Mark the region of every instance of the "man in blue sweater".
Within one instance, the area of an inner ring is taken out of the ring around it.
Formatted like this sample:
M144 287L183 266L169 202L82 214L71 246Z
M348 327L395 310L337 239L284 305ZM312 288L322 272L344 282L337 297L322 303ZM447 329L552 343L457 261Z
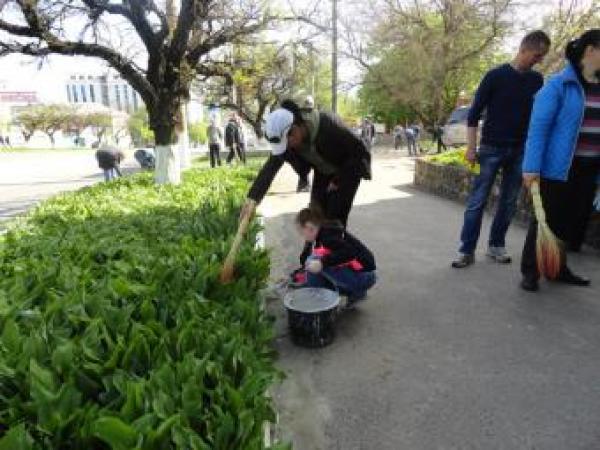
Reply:
M532 69L535 65L542 62L550 47L550 39L543 31L536 31L527 35L522 41L517 55L513 61L490 70L484 77L478 89L468 117L468 144L466 158L471 164L480 163L480 173L474 180L464 217L459 254L452 264L453 268L464 268L474 263L474 255L480 232L483 215L489 194L498 173L502 172L501 191L497 209L490 232L488 251L488 256L498 263L510 263L511 259L505 248L505 236L516 209L516 205L522 182L522 167L523 151L533 103L534 95L543 85L543 76ZM480 146L477 149L477 133L479 122L485 110L485 115Z

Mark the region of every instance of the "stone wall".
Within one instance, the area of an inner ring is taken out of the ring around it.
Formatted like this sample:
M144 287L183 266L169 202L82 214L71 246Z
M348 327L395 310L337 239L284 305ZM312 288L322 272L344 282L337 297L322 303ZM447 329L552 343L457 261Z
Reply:
M472 180L474 175L463 167L438 164L417 158L416 162L414 182L415 186L424 191L463 203L467 200ZM531 212L530 198L523 189L519 198L515 220L524 225L528 223ZM595 214L590 223L588 231L587 243L600 250L600 214ZM498 180L491 192L487 207L488 211L493 211L497 203L499 191L499 180Z

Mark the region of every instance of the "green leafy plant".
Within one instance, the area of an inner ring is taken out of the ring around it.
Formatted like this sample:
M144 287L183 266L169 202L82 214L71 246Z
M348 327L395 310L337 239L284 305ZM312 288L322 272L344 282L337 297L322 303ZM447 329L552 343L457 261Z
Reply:
M469 161L466 160L465 156L466 148L460 148L462 149L453 150L438 154L432 155L425 157L426 160L439 164L444 165L455 166L459 166L464 168L476 174L479 173L480 169L479 164L471 165Z
M236 281L224 287L217 282L220 266L236 228L239 207L254 169L187 172L181 186L156 186L149 175L141 175L64 194L41 204L24 222L11 228L0 240L0 450L59 449L246 449L263 449L262 423L275 420L270 401L263 393L278 375L272 363L272 328L259 303L258 292L264 286L269 267L268 255L253 244L258 227L255 223L240 253Z

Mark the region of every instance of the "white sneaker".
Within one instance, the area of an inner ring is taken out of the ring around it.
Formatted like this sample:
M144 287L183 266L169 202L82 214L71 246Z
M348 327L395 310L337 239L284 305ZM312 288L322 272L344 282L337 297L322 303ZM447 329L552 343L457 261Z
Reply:
M490 246L487 252L487 256L497 263L504 264L508 264L512 262L512 257L509 255L504 247L496 247Z

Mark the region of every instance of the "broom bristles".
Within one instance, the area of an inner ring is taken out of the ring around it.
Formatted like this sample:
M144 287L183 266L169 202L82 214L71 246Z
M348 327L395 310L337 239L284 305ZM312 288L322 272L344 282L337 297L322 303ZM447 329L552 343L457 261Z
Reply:
M547 224L544 210L538 183L534 183L531 187L531 191L535 214L538 224L538 229L536 247L536 257L539 272L547 278L552 280L558 278L562 266L563 254L562 243L555 235Z

